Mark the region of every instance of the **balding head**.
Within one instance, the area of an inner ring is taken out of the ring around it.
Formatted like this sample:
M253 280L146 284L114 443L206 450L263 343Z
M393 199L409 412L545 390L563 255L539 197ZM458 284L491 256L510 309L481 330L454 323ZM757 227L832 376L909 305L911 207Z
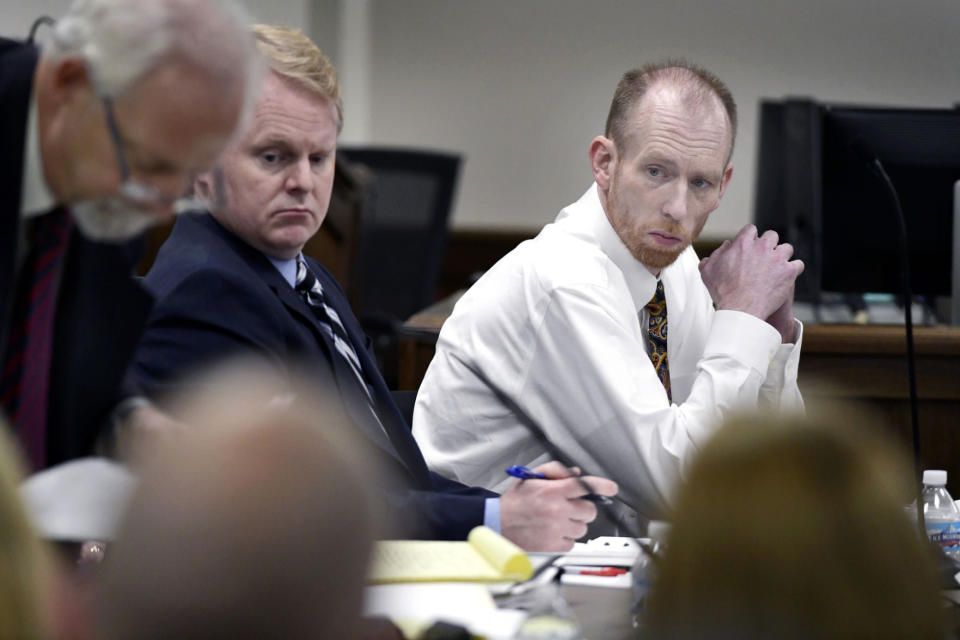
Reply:
M629 133L636 120L636 110L652 90L671 94L676 104L696 113L724 113L729 129L729 154L732 155L737 127L737 107L729 88L718 78L706 69L682 60L669 60L664 62L650 64L626 72L618 84L611 104L606 124L605 136L613 140L620 150L625 150L629 142Z
M144 470L140 489L133 499L115 545L108 554L101 598L104 639L244 637L248 638L347 638L356 631L372 535L370 504L363 488L368 469L342 425L323 411L322 403L297 401L291 395L249 386L240 394L232 384L205 395L182 415L199 432L162 448Z

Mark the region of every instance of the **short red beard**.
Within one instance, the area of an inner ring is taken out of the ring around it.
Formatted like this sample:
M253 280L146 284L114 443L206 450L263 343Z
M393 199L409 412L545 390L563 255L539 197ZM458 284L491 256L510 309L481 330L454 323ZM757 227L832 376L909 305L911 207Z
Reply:
M681 224L671 220L666 220L656 229L683 238L681 245L675 248L663 249L650 240L647 234L652 228L648 226L629 226L630 213L620 202L616 179L615 176L610 185L607 197L608 216L617 235L636 260L651 270L658 271L672 264L699 234L704 225L705 219L689 236Z

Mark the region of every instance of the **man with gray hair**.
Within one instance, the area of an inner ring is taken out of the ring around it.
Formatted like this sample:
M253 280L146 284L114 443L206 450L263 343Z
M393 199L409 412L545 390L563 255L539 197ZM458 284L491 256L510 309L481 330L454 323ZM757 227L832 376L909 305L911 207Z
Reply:
M796 381L802 327L792 316L793 283L804 267L770 230L760 237L752 224L702 262L690 246L719 204L732 175L731 157L736 127L736 108L729 89L709 72L686 62L669 62L627 72L616 89L605 133L593 139L588 150L595 183L538 235L503 258L461 298L440 334L436 352L419 391L412 426L430 467L449 477L497 490L503 481L503 469L514 464L533 466L550 455L531 433L531 423L540 427L558 448L591 472L606 474L620 485L620 499L648 518L662 514L689 460L727 413L739 407L763 405L778 409L803 407Z
M116 401L122 376L149 309L150 297L130 278L135 255L125 242L150 224L168 217L194 174L209 167L241 119L256 83L250 80L257 67L243 12L229 0L77 0L57 24L42 51L32 44L0 39L0 236L0 400L35 470L90 452Z

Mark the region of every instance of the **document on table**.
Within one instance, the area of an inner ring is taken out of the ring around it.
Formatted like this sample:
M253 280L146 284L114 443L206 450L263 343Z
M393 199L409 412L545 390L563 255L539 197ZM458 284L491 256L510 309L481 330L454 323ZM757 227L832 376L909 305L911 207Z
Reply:
M376 542L371 565L370 583L462 581L471 582L524 581L532 575L533 570L530 560L521 549L489 528L481 526L473 529L465 542L409 540L394 540Z
M498 609L484 584L418 583L370 585L365 590L364 616L384 616L390 619L402 629L407 637L416 637L435 622L442 621L460 625L468 629L472 635L496 640L513 638L527 617L527 612L513 609Z

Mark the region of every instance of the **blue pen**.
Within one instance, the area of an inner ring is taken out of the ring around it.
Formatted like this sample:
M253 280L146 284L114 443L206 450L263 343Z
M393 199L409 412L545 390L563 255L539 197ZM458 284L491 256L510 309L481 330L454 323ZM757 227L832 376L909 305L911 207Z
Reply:
M514 465L506 469L506 473L511 476L523 479L546 479L546 475L542 473L532 471L532 470L525 466L519 465Z
M508 475L522 479L547 479L546 475L542 473L534 471L525 466L519 465L513 465L505 470ZM579 498L580 499L592 502L598 504L608 505L613 504L613 500L608 497L590 493Z

